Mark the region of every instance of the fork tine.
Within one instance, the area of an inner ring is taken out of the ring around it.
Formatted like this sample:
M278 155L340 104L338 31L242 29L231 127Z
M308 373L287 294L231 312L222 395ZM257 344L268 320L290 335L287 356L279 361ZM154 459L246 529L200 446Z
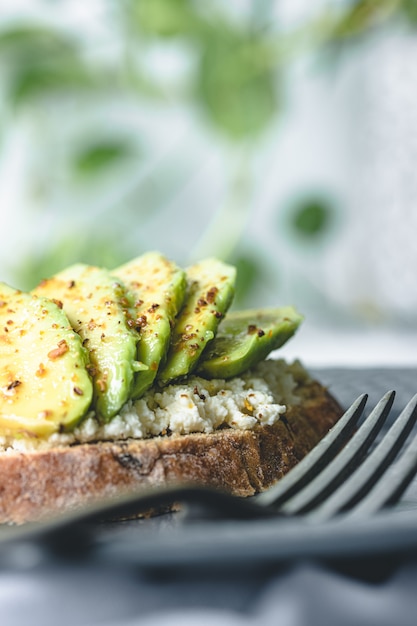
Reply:
M412 478L417 468L417 453L414 447L410 446L400 459L388 471L389 467L402 448L417 420L417 393L409 402L380 442L364 461L343 484L338 490L334 493L313 513L314 519L326 520L337 513L356 507L358 511L367 513L374 512L386 504L393 504L397 501ZM382 479L381 476L388 470Z
M282 512L292 515L309 512L327 498L345 479L353 470L362 459L373 442L385 421L394 400L395 392L391 391L386 393L343 449L339 453L309 484L288 500L280 508Z
M253 497L260 505L268 506L272 505L279 506L299 491L306 485L334 458L346 441L350 438L363 411L367 400L367 394L360 395L356 400L316 446L288 473L275 485L262 493Z
M415 434L398 460L389 467L384 476L364 498L360 501L349 515L352 517L357 517L374 513L387 506L391 506L397 503L417 472L417 434ZM411 424L410 430L417 420L417 393L407 405L398 419L401 417L405 420L407 416Z

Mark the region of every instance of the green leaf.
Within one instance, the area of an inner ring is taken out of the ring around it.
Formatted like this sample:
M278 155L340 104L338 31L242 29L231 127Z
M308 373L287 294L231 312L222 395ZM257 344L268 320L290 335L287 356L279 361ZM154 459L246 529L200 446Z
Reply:
M320 236L329 229L333 214L332 208L322 201L311 198L303 201L294 208L291 218L290 224L294 232L304 238L314 239Z
M123 161L132 156L134 152L132 145L128 142L122 139L109 139L107 140L102 140L93 144L83 148L75 157L73 165L75 172L82 175L94 175L98 174L119 162Z
M51 95L70 90L92 87L93 81L85 69L77 60L61 63L52 62L37 64L29 64L21 67L15 71L11 80L10 91L10 96L12 101L15 105L19 105L37 98Z
M406 18L411 25L417 26L417 0L403 0L402 4L401 2L403 12Z
M48 27L29 25L20 25L0 30L0 62L6 70L5 75L5 82L7 89L7 94L16 106L36 98L69 89L84 88L93 84L92 75L81 57L79 41L65 33Z
M224 132L233 138L238 139L259 134L265 128L277 111L278 106L274 82L275 78L271 69L266 47L261 39L240 33L222 31L207 40L200 61L197 78L196 95L209 118Z
M150 35L162 37L174 37L192 33L195 29L198 22L193 3L188 0L132 0L128 6L128 11L131 19L140 31Z
M13 26L0 30L0 58L7 54L9 58L15 57L33 60L33 57L46 59L52 55L65 55L69 53L73 53L76 49L76 43L70 36L65 33L42 26L24 24L17 26Z
M395 8L392 1L384 2L380 0L355 0L346 10L336 22L333 28L332 38L340 39L355 38L367 33L372 28L391 16Z

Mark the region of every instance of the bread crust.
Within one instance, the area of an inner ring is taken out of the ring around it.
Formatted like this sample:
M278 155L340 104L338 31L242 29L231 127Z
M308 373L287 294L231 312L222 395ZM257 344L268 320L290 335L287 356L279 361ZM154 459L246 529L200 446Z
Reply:
M31 452L9 452L0 454L0 522L17 523L35 521L92 503L96 500L146 488L167 485L180 481L219 488L239 496L249 496L268 488L304 457L335 423L343 412L337 402L319 382L311 381L301 386L302 403L289 408L275 426L260 426L253 430L222 429L210 434L196 434L156 437L152 439L89 443Z

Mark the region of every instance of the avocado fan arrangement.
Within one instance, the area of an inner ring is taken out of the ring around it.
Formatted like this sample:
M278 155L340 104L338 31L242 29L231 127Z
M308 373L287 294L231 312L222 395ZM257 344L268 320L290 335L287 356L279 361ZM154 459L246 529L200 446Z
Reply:
M184 270L158 252L148 252L113 270L81 264L76 264L43 281L28 294L0 282L0 435L46 437L54 433L72 431L92 409L101 423L109 422L128 400L141 398L152 386L162 387L185 379L191 373L206 378L225 379L240 375L287 341L295 332L303 318L292 306L257 310L228 311L233 299L236 274L234 266L212 258L202 260Z

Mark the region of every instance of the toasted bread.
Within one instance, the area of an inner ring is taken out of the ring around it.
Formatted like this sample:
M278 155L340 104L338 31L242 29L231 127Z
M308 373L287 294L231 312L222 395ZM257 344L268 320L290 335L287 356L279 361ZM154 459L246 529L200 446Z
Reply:
M256 425L250 429L220 428L210 433L175 434L145 438L58 445L52 448L26 451L8 450L0 453L0 522L19 523L41 519L90 504L97 500L147 488L182 482L214 487L241 496L250 496L271 486L305 456L336 422L343 412L339 404L319 382L308 379L299 382L297 392L301 401L288 408L274 425Z
M0 316L2 320L0 382L0 523L20 523L39 520L132 491L184 482L217 488L241 496L250 496L271 486L310 450L339 418L343 410L320 383L312 381L299 362L288 365L282 360L264 360L294 334L303 318L293 306L228 312L234 293L236 268L215 259L206 259L183 271L158 253L137 258L115 272L129 282L118 281L107 269L77 264L43 281L29 295L0 283Z

